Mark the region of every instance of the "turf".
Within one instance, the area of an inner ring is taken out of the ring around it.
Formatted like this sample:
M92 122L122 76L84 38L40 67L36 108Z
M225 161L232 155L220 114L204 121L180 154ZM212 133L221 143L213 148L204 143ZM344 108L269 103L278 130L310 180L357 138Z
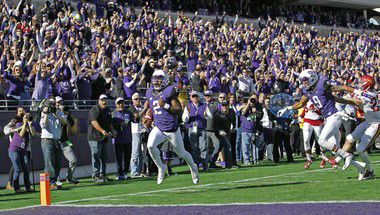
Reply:
M239 203L272 202L339 201L354 201L373 200L380 201L380 181L378 175L374 180L358 181L356 169L351 167L345 171L337 169L319 169L319 160L315 161L308 171L303 168L304 161L299 157L295 163L274 165L265 161L256 166L243 167L236 169L224 169L212 170L200 173L200 182L197 186L192 184L191 177L186 166L175 167L174 170L178 175L167 177L161 186L156 184L155 177L140 179L132 179L120 182L113 181L102 184L95 184L89 179L82 179L79 185L64 184L64 190L52 191L52 204L83 205L109 204L113 205L128 204L136 205L187 204L216 204ZM15 194L10 191L0 190L0 210L36 205L40 203L38 192L29 194ZM380 152L370 155L376 173L380 173Z

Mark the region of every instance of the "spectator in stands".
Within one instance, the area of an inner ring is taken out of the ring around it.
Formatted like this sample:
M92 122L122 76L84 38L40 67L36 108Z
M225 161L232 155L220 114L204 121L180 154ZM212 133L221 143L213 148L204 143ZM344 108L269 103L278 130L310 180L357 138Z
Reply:
M103 94L99 96L98 103L91 108L89 112L88 127L87 137L90 147L91 151L92 169L93 173L92 175L94 182L105 182L109 180L109 179L106 175L107 147L106 146L109 137L113 137L115 134L112 133L113 129L111 122L112 122L112 118L111 111L108 106L107 95Z

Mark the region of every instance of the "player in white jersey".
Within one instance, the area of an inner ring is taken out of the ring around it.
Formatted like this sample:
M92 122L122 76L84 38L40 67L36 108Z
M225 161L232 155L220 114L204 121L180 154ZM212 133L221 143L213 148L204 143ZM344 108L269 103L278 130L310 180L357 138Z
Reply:
M319 109L310 101L308 101L301 116L304 120L303 129L303 133L304 147L307 160L304 166L305 169L309 169L312 162L310 140L313 133L313 131L317 139L318 139L320 135L323 128L323 123L324 121L321 113ZM322 161L320 165L320 168L324 168L328 159L324 154L323 150L321 148L322 154Z
M360 106L363 111L365 115L365 121L358 125L352 133L347 136L345 144L342 149L338 149L337 152L338 156L334 159L338 162L342 159L346 159L345 164L342 169L346 169L349 165L355 163L353 162L359 163L353 160L353 156L352 153L349 153L356 141L356 140L360 140L357 150L359 154L365 162L365 167L367 171L363 174L359 173L359 180L373 178L374 176L374 172L369 160L369 157L366 151L369 147L373 144L380 133L380 113L379 108L378 93L373 89L375 84L373 77L366 75L360 78L360 83L359 87L362 89L356 89L346 86L342 86L342 90L354 93L354 99L356 104Z

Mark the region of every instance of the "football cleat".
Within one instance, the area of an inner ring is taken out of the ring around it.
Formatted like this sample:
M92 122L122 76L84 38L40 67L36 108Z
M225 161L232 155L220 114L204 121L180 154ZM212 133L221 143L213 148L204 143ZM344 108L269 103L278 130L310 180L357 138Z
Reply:
M342 166L342 170L344 170L348 168L351 164L353 158L353 154L352 153L348 153L350 154L345 158L345 162L343 168Z
M359 172L358 180L360 181L364 180L364 178L365 172Z
M193 171L193 169L191 169L191 172L192 180L194 184L198 184L199 180L198 168L196 166Z
M332 167L333 168L335 169L338 168L338 164L335 160L334 158L330 158L328 161L329 163Z
M163 181L165 177L166 169L167 171L167 166L165 165L164 164L163 168L158 168L157 184L161 184Z
M304 163L304 168L307 169L309 169L312 162L311 160L307 160L305 164Z
M320 164L320 168L325 168L326 164L326 161L324 160L322 160Z
M371 171L369 171L367 170L364 175L364 179L363 177L364 180L373 179L375 176L375 174L373 170Z

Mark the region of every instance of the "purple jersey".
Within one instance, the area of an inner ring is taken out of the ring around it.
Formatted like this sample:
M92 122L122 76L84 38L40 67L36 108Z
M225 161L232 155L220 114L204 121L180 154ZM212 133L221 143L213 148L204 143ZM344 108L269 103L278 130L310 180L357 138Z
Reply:
M162 98L165 103L170 104L171 104L172 99L177 98L178 94L177 89L173 86L168 86L162 91L158 93L154 91L153 87L147 90L146 94L146 98L149 100L149 104L153 112L154 124L159 130L164 131L169 131L173 132L177 130L178 126L178 116L176 115L171 114L169 111L158 105L158 101L160 97Z
M310 91L303 89L303 95L307 96L313 103L314 105L320 109L323 117L326 118L334 114L338 111L335 106L335 101L334 96L333 96L331 91L327 90L328 86L331 85L326 77L322 76L319 76L319 79L314 89Z

